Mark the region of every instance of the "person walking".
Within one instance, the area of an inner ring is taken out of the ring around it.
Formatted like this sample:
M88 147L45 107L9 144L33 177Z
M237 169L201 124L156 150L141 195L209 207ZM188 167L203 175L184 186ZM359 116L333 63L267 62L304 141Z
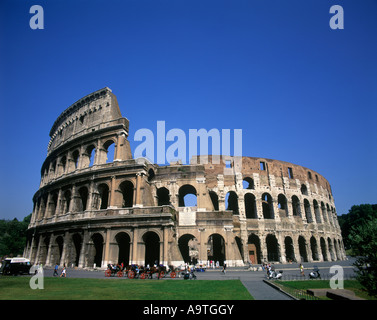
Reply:
M54 268L54 271L53 276L58 276L58 265L57 262Z
M61 273L60 277L64 277L65 279L66 275L66 267L63 267L63 269Z
M226 272L226 265L225 261L223 267L222 271L225 275Z
M302 264L300 262L300 267L299 265L301 275L304 277L305 277L304 272L304 268Z

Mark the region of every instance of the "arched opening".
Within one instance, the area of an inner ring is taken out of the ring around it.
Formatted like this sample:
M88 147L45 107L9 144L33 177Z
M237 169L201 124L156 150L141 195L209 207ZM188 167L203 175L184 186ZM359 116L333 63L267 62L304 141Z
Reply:
M266 238L267 252L267 257L268 261L278 262L280 257L279 252L279 247L278 242L275 235L269 234L268 234Z
M248 237L248 249L249 261L253 264L260 264L261 262L262 254L261 256L261 251L260 240L258 236L254 234L253 234Z
M65 173L67 160L66 156L63 156L61 159L59 164L58 165L58 174L59 176Z
M321 236L320 241L321 250L323 258L324 261L328 261L327 251L326 244L326 243L323 237L322 238Z
M89 190L85 187L81 187L78 191L80 198L80 200L78 204L78 208L77 208L79 212L84 211L87 209L88 191Z
M293 242L292 238L288 236L286 237L284 242L285 246L285 252L286 260L287 262L291 262L295 261L294 249Z
M299 246L299 252L301 260L301 262L308 262L307 255L306 245L306 241L304 237L300 236L299 236L298 240Z
M125 266L129 265L130 247L130 238L128 234L124 232L121 232L116 235L115 239L118 245L118 262L119 264L123 263Z
M332 261L335 261L336 260L335 257L333 245L330 238L327 239L328 243L328 247L330 255Z
M79 260L81 251L82 243L82 237L78 234L77 233L72 236L72 240L74 245L74 250L73 255L71 261L74 265L74 266L78 266L79 264Z
M145 233L143 237L143 239L145 246L145 265L148 265L153 266L154 264L159 265L160 253L160 241L159 236L154 232L150 231L146 233Z
M179 207L192 207L197 206L197 193L195 188L191 185L186 184L186 185L181 186L179 190Z
M209 236L207 244L207 254L208 260L212 260L216 262L219 261L219 265L223 265L225 260L226 260L225 249L225 243L224 239L221 235L217 234L213 234Z
M297 196L292 196L292 204L293 216L301 216L300 204L299 200Z
M80 151L76 150L72 153L72 158L74 165L74 169L78 169L79 161L79 152Z
M257 212L256 203L256 199L254 195L250 193L246 193L244 197L244 202L245 208L246 218L251 219L257 219Z
M64 193L63 200L63 207L62 212L65 213L69 212L71 199L71 192L68 190L67 189Z
M170 203L170 197L168 188L162 187L158 189L157 188L157 192L158 206L167 205L171 204Z
M153 169L151 167L148 171L148 179L149 183L151 180L152 182L155 177L155 173Z
M110 140L109 140L105 142L103 146L106 153L106 159L105 163L110 163L114 161L115 149L115 145L114 141Z
M308 195L308 191L306 186L307 185L303 184L301 186L301 191L302 195Z
M95 157L96 150L94 145L90 145L85 149L85 153L83 154L82 163L82 167L84 168L93 166Z
M278 203L279 213L280 217L287 217L288 215L288 210L287 201L286 197L282 194L279 194L278 197Z
M58 200L58 195L56 192L51 195L50 196L49 210L48 217L54 216L56 211Z
M254 185L254 181L253 179L249 177L245 177L243 180L243 189L255 189Z
M322 222L321 219L320 214L321 216L318 203L316 200L313 200L314 216L315 214L316 221L317 223L321 223Z
M95 263L97 267L101 267L102 262L103 246L104 241L102 235L98 233L95 233L92 237L92 239L95 251L94 256L94 263Z
M215 211L218 211L219 210L219 206L218 197L217 193L213 191L209 191L209 194Z
M310 239L310 243L312 254L312 260L317 261L319 260L318 248L316 239L315 239L313 235Z
M312 223L313 221L311 211L310 204L308 200L306 199L304 199L304 205L305 215L308 223Z
M58 236L55 241L58 249L57 252L58 250L58 257L57 255L55 263L60 264L60 263L62 256L64 241L64 240L62 236Z
M197 240L193 235L189 234L185 234L180 237L178 241L178 245L183 259L185 263L194 264L196 264L198 257L198 251Z
M99 202L98 207L100 210L105 209L107 209L108 205L109 193L109 188L107 184L101 184L98 186L99 198Z
M274 219L274 215L272 198L270 194L266 193L265 192L262 196L262 206L264 219Z
M122 194L122 208L132 207L133 206L134 186L131 181L126 180L120 184L119 188Z
M323 221L326 223L328 222L326 211L326 208L323 202L321 202L321 208Z
M235 239L237 246L238 249L242 259L244 262L244 254L243 245L242 241L240 237L236 236Z
M239 213L238 201L238 197L236 193L233 191L231 191L227 193L225 199L226 210L234 211L233 212L234 215L238 215Z

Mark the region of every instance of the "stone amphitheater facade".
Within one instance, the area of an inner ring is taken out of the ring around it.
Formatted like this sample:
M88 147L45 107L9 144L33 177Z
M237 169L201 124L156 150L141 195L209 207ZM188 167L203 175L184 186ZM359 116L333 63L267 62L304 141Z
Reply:
M94 266L105 268L108 263L179 265L186 262L204 264L211 260L230 266L243 266L249 263L278 262L282 263L344 260L345 253L330 184L323 176L313 170L287 162L255 157L242 157L241 167L235 168L236 160L231 156L216 164L212 163L210 156L208 162L185 165L176 163L161 167L143 158L133 159L129 142L129 121L122 116L115 96L108 87L86 96L73 104L60 115L52 126L47 156L42 166L40 187L33 197L34 206L24 254L34 263L49 265L56 264L90 268ZM229 160L231 174L224 174ZM192 197L196 203L188 204L188 197Z

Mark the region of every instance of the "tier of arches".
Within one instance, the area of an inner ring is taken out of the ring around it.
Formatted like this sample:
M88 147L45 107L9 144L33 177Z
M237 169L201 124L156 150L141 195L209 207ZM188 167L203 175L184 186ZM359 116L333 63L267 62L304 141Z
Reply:
M26 254L34 264L52 265L57 264L72 267L76 266L81 267L94 267L104 268L110 263L129 265L135 263L145 265L151 265L163 263L168 263L165 258L167 254L166 244L168 240L165 233L158 230L142 230L135 241L133 232L127 230L115 232L109 239L104 231L91 232L85 232L81 230L56 235L52 234L38 235L28 238L26 250Z
M67 151L61 153L56 157L44 163L41 170L41 186L52 180L77 170L91 167L95 165L100 165L113 162L117 154L117 136L111 137L102 140L100 139L68 149Z
M223 210L232 210L234 215L244 214L247 219L273 219L290 216L299 217L307 223L325 223L336 227L336 212L334 207L323 201L315 199L310 200L305 191L300 195L295 194L287 198L287 194L279 193L275 199L269 192L258 193L254 191L254 181L250 178L246 178L247 185L240 193L232 190L227 192L224 198L220 199L216 191L208 190L209 195L214 211L221 211L221 207L220 203L224 201ZM196 206L198 201L198 193L195 187L190 184L184 184L178 190L178 207ZM170 191L165 187L161 187L156 190L157 205L170 205L172 202ZM244 207L240 208L240 203Z
M91 182L82 184L63 186L58 189L52 190L43 194L36 199L34 203L33 216L35 220L57 216L71 212L82 212L88 210L103 210L109 207L113 197L113 204L120 208L131 208L135 202L135 181L124 179L119 182L117 187L111 193L111 181L105 181Z
M248 238L247 247L245 251L241 250L241 253L244 252L248 255L243 257L244 261L249 261L256 265L265 262L279 262L283 263L298 262L328 261L345 260L345 253L343 243L340 239L323 236L317 236L311 235L310 237L302 235L295 236L291 235L286 235L278 237L272 233L262 236L252 233Z

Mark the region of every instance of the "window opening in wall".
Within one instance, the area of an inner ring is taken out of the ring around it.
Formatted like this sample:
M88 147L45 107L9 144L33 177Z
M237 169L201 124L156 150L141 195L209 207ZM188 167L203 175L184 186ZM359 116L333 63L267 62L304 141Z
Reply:
M226 210L229 210L233 211L233 214L238 215L239 213L238 201L238 197L236 193L233 191L231 191L227 193L225 199Z
M149 182L153 180L155 178L155 174L153 169L152 168L148 170L148 180Z
M254 180L252 178L248 177L247 177L243 179L243 189L254 189Z
M195 188L191 185L183 185L179 190L179 207L192 207L197 206L197 193Z
M133 205L133 201L134 187L133 185L129 180L122 182L119 187L120 190L122 194L123 198L122 204L122 208L132 207Z
M73 152L73 159L75 167L76 170L78 168L79 158L79 150L78 152L77 150Z
M266 163L261 161L260 164L260 170L265 171L266 169Z
M213 191L209 191L209 193L212 203L214 207L214 210L217 211L219 210L218 195Z
M104 147L106 151L107 155L106 159L106 163L110 163L114 161L115 145L115 143L113 141L109 140L104 145Z
M254 195L250 193L246 193L244 197L244 202L245 208L246 218L252 219L256 219L257 217L256 200Z
M315 174L316 181L319 181L318 176L319 175Z
M226 160L225 162L226 168L231 168L231 160Z
M170 203L170 199L169 190L164 187L162 187L157 190L158 206L167 205L171 204Z
M79 204L81 206L78 209L78 211L85 211L87 208L88 193L88 189L85 187L83 187L79 189L79 193L81 201Z
M96 151L95 146L92 145L87 148L87 154L89 158L89 167L93 166L94 162L95 156Z
M289 179L293 179L294 178L293 173L293 172L292 168L288 167L288 173Z
M308 179L310 179L311 181L312 177L311 172L308 171Z
M96 205L100 208L98 209L107 209L108 205L109 193L109 187L105 184L101 184L100 186L99 184L98 190L100 198L99 197L100 203Z

